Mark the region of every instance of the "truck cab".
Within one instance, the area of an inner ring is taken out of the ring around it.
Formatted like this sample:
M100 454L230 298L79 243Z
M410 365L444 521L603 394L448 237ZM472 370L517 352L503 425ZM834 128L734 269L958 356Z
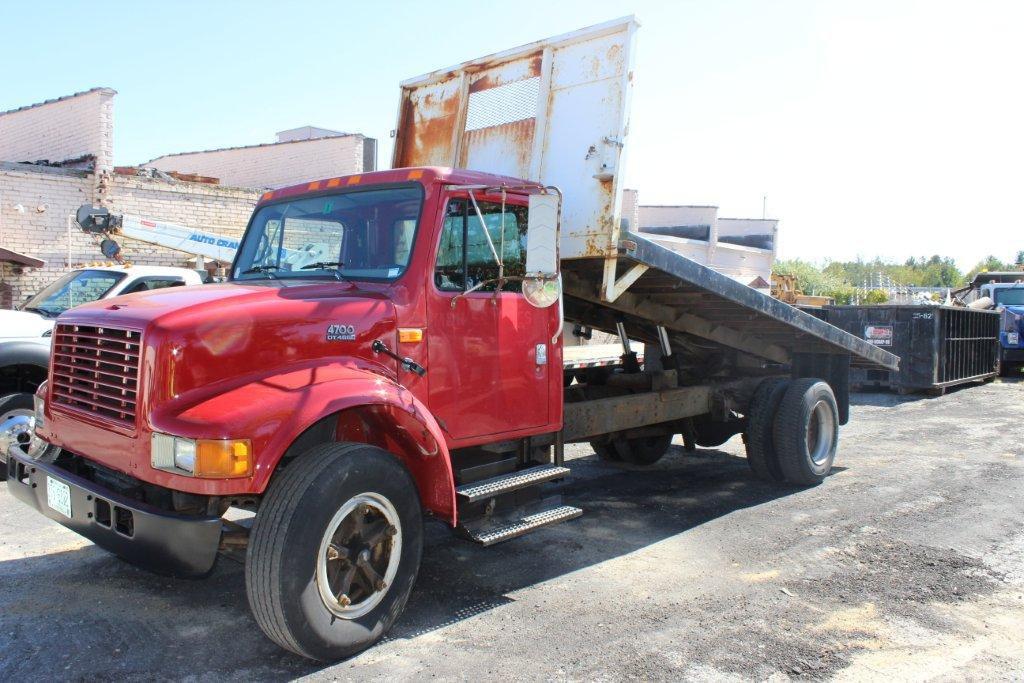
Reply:
M1012 282L992 282L982 285L979 290L979 297L990 300L993 308L1001 313L1000 347L1000 357L1001 371L1004 376L1010 376L1018 373L1024 364L1024 273L1020 273L1020 278Z
M382 415L350 419L344 429L365 430L367 421L422 422L403 435L404 453L438 452L558 430L561 424L561 381L560 308L532 306L522 294L529 192L541 189L518 180L450 169L420 168L322 180L264 194L254 212L232 268L231 282L192 289L168 289L82 305L61 315L54 331L55 349L41 436L94 462L155 484L194 494L260 494L298 436L346 408L379 393L363 411ZM153 460L152 443L160 434L186 439L245 440L250 448L244 476L203 476L201 463L180 458L164 463ZM450 520L454 493L451 489L427 492L426 508ZM283 254L316 249L332 256L294 269ZM111 360L94 370L79 366L85 353ZM503 255L501 278L491 245ZM304 399L297 404L293 385L303 387ZM399 405L409 415L391 415ZM255 401L259 412L242 409Z

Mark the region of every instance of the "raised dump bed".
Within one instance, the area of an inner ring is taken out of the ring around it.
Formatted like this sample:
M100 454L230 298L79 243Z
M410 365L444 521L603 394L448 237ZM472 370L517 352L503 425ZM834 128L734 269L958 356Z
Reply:
M856 367L851 370L851 388L889 388L899 392L928 391L942 392L948 387L970 382L990 380L997 375L999 359L999 316L998 312L957 307L925 307L917 305L878 305L874 306L833 306L824 308L828 322L879 348L889 351L900 358L899 369Z

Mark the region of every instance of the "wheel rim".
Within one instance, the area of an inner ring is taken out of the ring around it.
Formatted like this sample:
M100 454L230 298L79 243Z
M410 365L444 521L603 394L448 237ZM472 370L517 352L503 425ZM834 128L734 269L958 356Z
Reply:
M813 463L817 466L825 465L830 457L833 445L835 420L830 405L826 401L820 400L815 405L811 412L807 427L806 437L807 449Z
M366 614L380 603L394 580L400 562L402 538L401 526L397 512L389 500L378 493L363 493L352 498L339 508L327 526L319 548L317 563L317 583L322 601L331 613L342 619L354 619Z
M31 455L36 452L38 444L32 442L42 442L34 434L34 411L27 409L14 409L0 415L0 453L5 459L16 447L22 454Z

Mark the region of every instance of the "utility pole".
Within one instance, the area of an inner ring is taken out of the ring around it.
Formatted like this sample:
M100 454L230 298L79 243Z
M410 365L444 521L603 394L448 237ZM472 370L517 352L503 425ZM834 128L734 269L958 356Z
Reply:
M762 219L766 219L766 214L767 194L763 195L762 210Z

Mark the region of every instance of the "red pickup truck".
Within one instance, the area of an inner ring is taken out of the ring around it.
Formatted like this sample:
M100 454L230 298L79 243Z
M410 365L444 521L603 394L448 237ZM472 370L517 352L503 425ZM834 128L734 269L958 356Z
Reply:
M566 478L563 444L590 441L599 457L646 466L661 458L677 433L689 444L712 445L743 432L753 470L768 480L812 486L829 474L847 407L846 378L850 363L892 368L897 360L885 351L648 241L618 220L616 169L625 129L623 117L592 124L598 137L586 138L588 117L560 118L561 106L591 113L610 100L593 85L629 87L627 55L635 25L630 18L449 69L405 85L395 165L437 158L432 144L455 145L450 160L530 173L530 153L488 155L496 136L542 155L559 139L583 146L566 167L553 158L539 165L542 183L507 175L424 165L314 181L264 194L250 220L227 283L109 299L70 310L56 321L48 382L37 393L35 434L53 446L37 459L13 450L8 485L15 497L131 562L162 572L195 576L210 572L222 544L246 548L246 586L255 620L270 638L295 653L324 661L344 657L377 642L401 613L418 573L424 515L434 516L485 546L582 513L561 501L551 482ZM480 120L473 93L519 94L533 78L538 101L549 102L544 145L523 138L521 121ZM619 334L625 347L621 367L562 370L562 329L565 322ZM465 87L445 86L454 107L420 94L455 79ZM460 111L456 137L437 128L444 111ZM297 267L287 256L311 248L326 257ZM222 519L232 508L256 512L251 526ZM642 365L627 340L645 343Z

